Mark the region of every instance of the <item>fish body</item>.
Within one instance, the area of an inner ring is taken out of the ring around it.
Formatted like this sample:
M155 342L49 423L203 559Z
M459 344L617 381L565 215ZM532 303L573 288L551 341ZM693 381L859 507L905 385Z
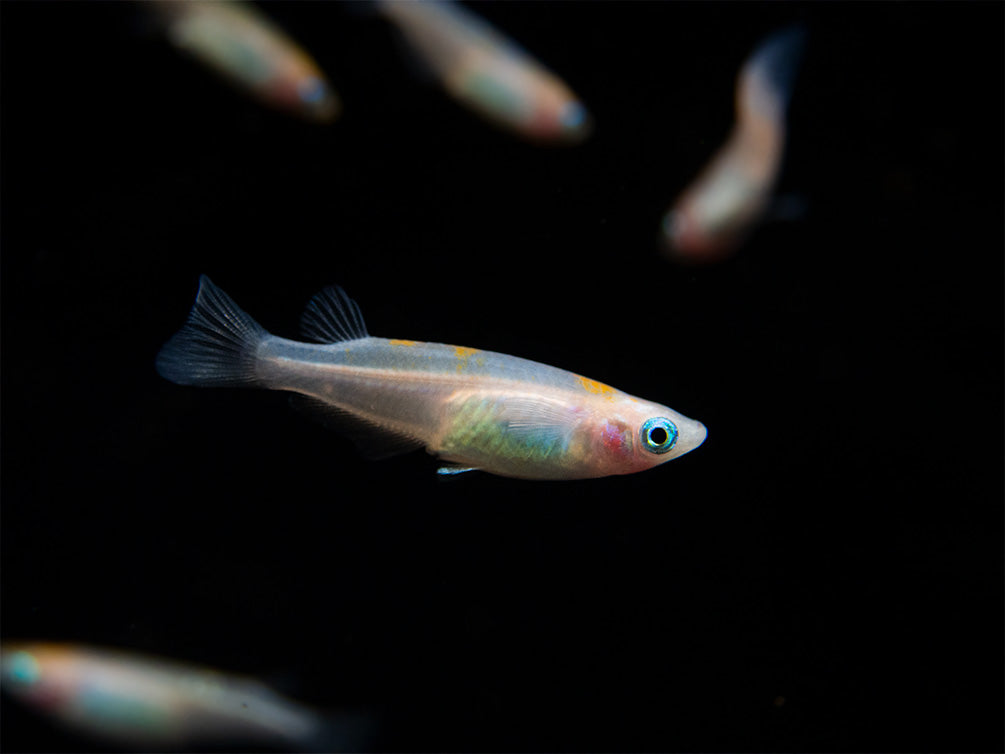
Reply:
M536 141L571 142L586 138L590 129L590 118L585 108L564 82L484 21L458 4L444 0L379 0L378 6L385 17L395 24L425 66L431 70L451 96L492 121Z
M274 336L265 331L204 276L188 323L158 355L158 371L168 379L181 384L210 386L241 385L289 391L329 422L350 433L367 456L384 457L420 447L457 467L528 479L577 479L638 472L685 454L704 442L706 427L665 406L639 399L596 381L557 368L513 356L460 346L372 337L366 331L357 305L339 289L328 288L315 298L304 315L304 333L319 343L304 343Z
M157 0L148 5L165 20L168 38L175 46L209 66L240 87L272 106L311 120L326 122L335 119L341 108L340 101L315 61L280 29L249 4L235 0Z
M171 661L80 645L37 642L33 643L6 643L0 653L0 682L9 693L81 733L88 734L129 747L162 749L227 742L259 742L298 748L314 740L323 726L315 712L283 697L256 680Z
M672 254L679 259L700 262L720 259L735 250L745 239L769 207L783 158L787 134L786 113L805 39L803 28L795 27L771 36L760 45L745 63L738 77L736 89L736 122L727 140L692 185L684 192L664 219L664 234Z

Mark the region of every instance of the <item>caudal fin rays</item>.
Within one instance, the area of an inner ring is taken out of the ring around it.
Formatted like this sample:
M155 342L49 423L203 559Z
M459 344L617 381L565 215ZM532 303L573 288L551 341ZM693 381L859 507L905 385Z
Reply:
M198 386L252 386L256 384L256 353L258 344L269 334L206 276L202 274L197 296L185 325L163 347L157 356L156 367L161 376L178 384Z

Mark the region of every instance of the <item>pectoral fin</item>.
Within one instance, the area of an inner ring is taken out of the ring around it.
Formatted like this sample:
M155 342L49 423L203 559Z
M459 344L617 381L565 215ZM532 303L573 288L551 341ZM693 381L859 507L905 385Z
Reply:
M480 469L476 467L466 467L458 465L448 465L440 466L437 470L437 474L443 476L454 476L473 471L479 471Z

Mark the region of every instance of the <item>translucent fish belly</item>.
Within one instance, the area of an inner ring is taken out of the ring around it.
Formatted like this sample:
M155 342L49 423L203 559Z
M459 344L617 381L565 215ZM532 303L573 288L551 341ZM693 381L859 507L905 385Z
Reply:
M507 476L523 478L558 479L583 476L587 448L578 431L583 410L572 401L556 395L511 392L497 393L461 391L444 406L445 424L444 433L430 449L445 460Z

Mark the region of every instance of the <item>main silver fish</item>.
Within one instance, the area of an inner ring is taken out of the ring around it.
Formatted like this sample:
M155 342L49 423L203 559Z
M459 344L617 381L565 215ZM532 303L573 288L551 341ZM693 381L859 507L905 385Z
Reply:
M440 474L478 469L504 476L531 479L567 479L590 478L641 471L674 459L698 447L706 439L706 426L667 407L631 396L604 384L551 366L512 356L459 346L369 336L358 307L339 287L326 288L311 301L302 319L302 334L316 343L297 342L269 334L204 275L187 324L163 347L157 359L158 372L167 379L184 385L256 387L292 391L300 404L351 435L366 454L377 459L422 447L449 463Z

